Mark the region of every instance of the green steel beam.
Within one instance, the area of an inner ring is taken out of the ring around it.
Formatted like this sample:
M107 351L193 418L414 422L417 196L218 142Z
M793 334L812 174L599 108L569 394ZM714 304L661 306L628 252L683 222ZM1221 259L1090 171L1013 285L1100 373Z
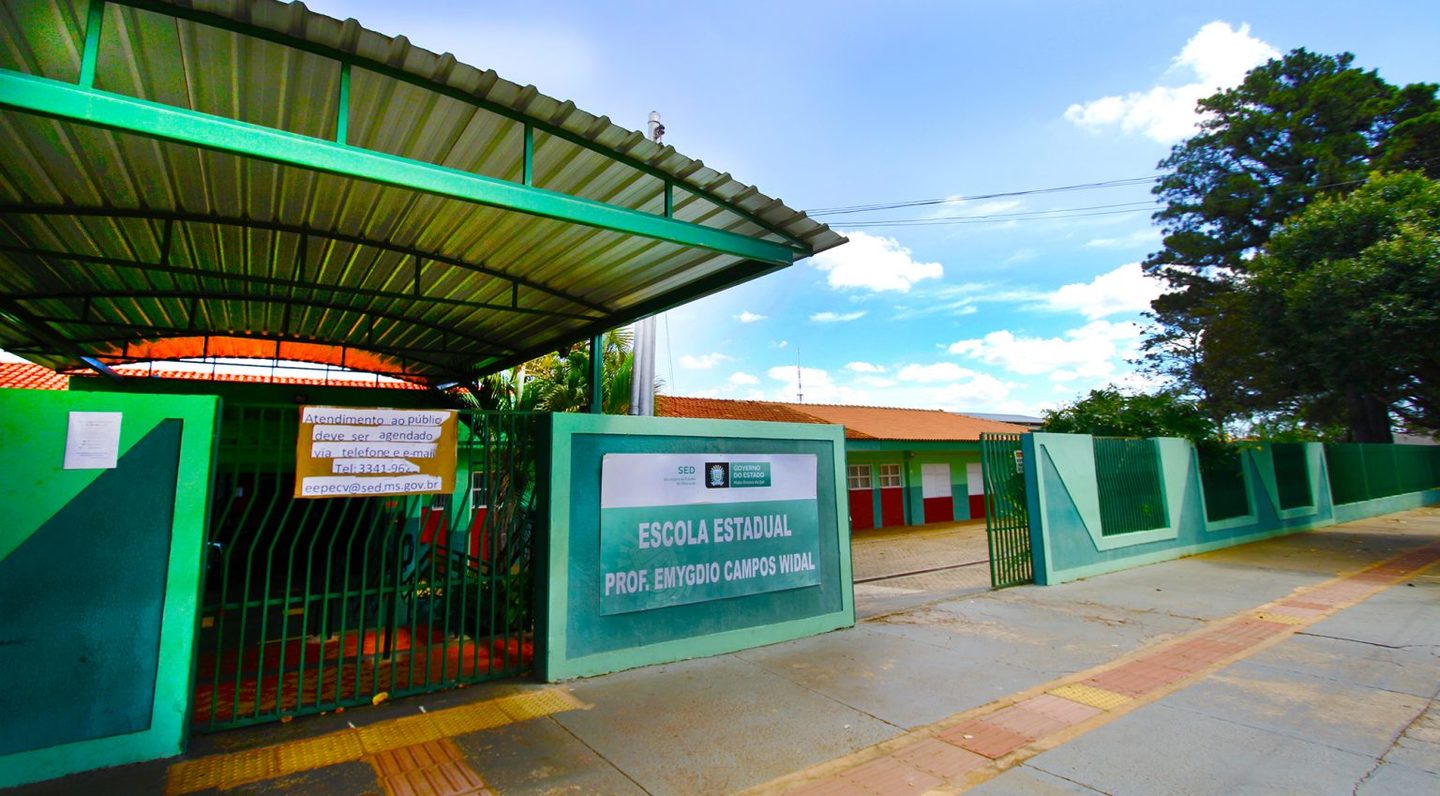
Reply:
M228 332L220 333L188 333L172 327L126 324L128 334L99 336L91 338L81 337L68 338L75 346L124 345L139 342L149 342L170 337L233 338L274 342L278 344L291 343L318 344L315 339L302 335L283 333ZM394 346L383 349L347 344L324 344L336 348L362 351L378 356L417 362L439 370L453 371L454 363L447 363L436 357L455 357L457 352L424 347ZM86 356L103 356L108 360L132 362L149 361L155 358L129 355L117 355L112 352L98 351ZM54 352L45 349L43 345L22 345L6 348L13 353L42 355ZM102 320L91 324L104 324ZM424 374L410 372L412 376Z
M589 413L594 414L603 414L603 337L598 334L590 338L590 363L588 383Z
M233 332L193 333L180 328L151 325L89 321L84 325L117 327L132 332L127 335L107 335L102 337L65 339L67 343L76 347L103 345L125 345L138 342L148 342L177 337L232 338L281 343L321 344L344 350L360 351L429 368L429 372L394 371L387 374L404 373L410 376L442 376L453 379L463 375L456 370L457 364L432 357L456 357L455 352L444 352L433 349L405 347L377 348L349 343L339 344L326 344L306 336L284 333ZM114 363L152 361L156 358L102 351L84 352L79 350L75 356L77 362L83 356L99 358ZM49 355L54 353L53 347L17 345L7 349L19 354ZM77 323L71 319L39 318L38 320L57 323Z
M579 328L564 339L571 341L584 340L638 320L676 307L747 281L767 275L781 269L783 265L753 261L742 261L686 285L684 289L635 306ZM521 364L556 350L555 340L521 349L516 355L496 360L485 365L485 371L480 374L502 370Z
M348 125L350 102L351 67L349 63L341 63L337 117L336 142L343 145L348 144Z
M590 321L599 320L599 316L522 307L512 305L390 291L347 285L323 284L305 280L302 276L295 280L251 274L199 270L195 268L120 258L32 248L24 246L0 245L0 253L67 260L83 263L169 274L207 280L290 289L288 295L293 297L296 291L350 295L473 309ZM79 299L111 295L100 286L88 290L15 294L17 298L38 300L49 298Z
M78 301L95 298L132 298L175 299L179 301L232 301L238 304L293 304L299 307L312 307L362 315L372 322L377 317L400 324L408 324L441 334L453 334L457 337L505 354L514 353L514 348L509 348L458 330L398 312L370 307L358 307L318 298L299 298L225 291L178 291L174 289L127 289L127 291L51 291L9 295L16 301Z
M534 149L533 126L527 122L523 127L522 183L526 186L534 186Z
M168 289L110 290L98 294L92 291L81 291L57 293L13 294L9 297L12 301L76 300L90 297L112 299L145 299L208 302L213 301L243 304L259 304L294 305L359 315L372 322L378 318L397 324L418 327L445 336L451 335L479 346L487 354L498 353L502 355L515 352L514 350L490 340L430 321L371 307L351 306L313 298L295 298L215 291L192 291ZM55 318L60 323L91 323L83 318L71 319ZM111 322L100 319L96 323L103 325ZM340 345L343 341L335 340L333 344Z
M78 83L81 87L88 88L93 87L97 69L99 45L103 22L105 4L104 0L90 0L88 10L85 37Z
M93 367L89 361L89 354L63 334L56 330L49 320L31 313L17 301L8 296L0 295L0 310L19 327L39 341L50 347L52 353L58 351L87 367Z
M427 79L382 62L360 57L346 51L297 38L249 23L161 0L107 0L110 4L128 7L196 23L282 45L347 64L352 64L377 74L447 96L537 129L664 181L675 177L643 160L609 149L558 125L530 117L514 109L453 87ZM794 260L813 254L811 246L795 235L719 196L687 183L687 189L788 241Z
M0 70L0 105L61 119L398 187L552 219L631 234L765 262L788 265L798 256L789 246L631 210L560 193L242 122L6 70Z
M422 257L429 261L470 271L511 283L513 288L520 286L558 298L603 315L612 311L605 306L523 277L511 275L504 271L481 263L474 263L415 248L385 241L311 227L250 218L138 208L85 207L66 205L29 205L21 203L0 204L0 214L70 216L143 219L170 222L196 223L243 227L299 235L303 247L307 238L312 236L359 246L371 247L410 257Z

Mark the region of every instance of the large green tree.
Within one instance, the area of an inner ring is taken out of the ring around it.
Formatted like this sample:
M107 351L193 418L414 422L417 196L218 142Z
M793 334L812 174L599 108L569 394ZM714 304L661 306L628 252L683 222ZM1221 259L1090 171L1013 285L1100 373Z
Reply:
M1198 110L1205 116L1196 135L1177 146L1159 166L1163 173L1154 191L1164 206L1155 217L1165 234L1163 249L1145 260L1145 272L1166 282L1168 291L1152 305L1157 327L1145 343L1149 367L1174 379L1180 389L1197 398L1215 420L1264 409L1271 375L1267 360L1248 344L1256 331L1251 319L1234 311L1234 289L1277 227L1318 197L1345 194L1360 186L1375 168L1416 168L1440 174L1440 152L1433 133L1440 128L1440 109L1434 84L1390 85L1375 72L1354 68L1351 54L1330 56L1297 49L1252 70L1240 85L1199 101Z
M1251 319L1252 348L1269 363L1270 377L1260 391L1264 404L1289 408L1312 424L1344 424L1355 441L1390 441L1391 409L1410 427L1440 429L1440 184L1416 171L1377 176L1347 196L1319 199L1277 230L1249 265L1236 307Z
M1113 388L1096 389L1069 404L1045 412L1042 430L1059 433L1080 433L1101 436L1144 437L1181 437L1197 442L1215 439L1218 435L1218 428L1195 403L1171 392L1127 394Z

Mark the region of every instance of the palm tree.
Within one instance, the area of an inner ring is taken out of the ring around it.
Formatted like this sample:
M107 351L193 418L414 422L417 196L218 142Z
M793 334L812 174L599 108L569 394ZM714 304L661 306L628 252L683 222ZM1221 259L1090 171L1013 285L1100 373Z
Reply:
M472 402L478 407L498 410L564 412L584 412L589 406L590 353L588 344L572 346L568 351L545 355L515 368L482 377L477 384ZM610 330L602 336L602 409L605 414L623 414L628 411L633 371L632 335L628 328Z

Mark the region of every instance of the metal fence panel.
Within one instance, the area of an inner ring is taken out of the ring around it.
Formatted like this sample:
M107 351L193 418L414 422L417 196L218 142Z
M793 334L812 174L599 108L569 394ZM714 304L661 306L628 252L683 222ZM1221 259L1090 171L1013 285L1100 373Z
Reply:
M1282 510L1311 506L1314 501L1306 452L1306 443L1271 443L1272 465L1277 488L1278 506Z
M201 731L219 730L370 702L381 694L399 697L518 673L530 667L532 654L531 542L535 529L539 415L461 411L456 492L452 495L410 495L302 500L292 498L299 413L296 406L228 404L223 408L213 512L207 542L208 556L192 727Z
M1024 469L1026 465L1022 458L1021 435L981 433L982 471L986 505L986 520L992 587L999 588L1033 582L1034 578Z
M1246 516L1250 513L1250 500L1248 483L1245 477L1243 453L1238 447L1206 445L1198 450L1199 468L1207 520L1212 522Z
M1160 475L1158 450L1154 440L1096 437L1093 442L1102 530L1102 535L1107 536L1163 528L1169 523Z
M1350 503L1414 492L1440 487L1440 446L1420 446L1368 443L1325 444L1328 477L1334 500L1337 504Z

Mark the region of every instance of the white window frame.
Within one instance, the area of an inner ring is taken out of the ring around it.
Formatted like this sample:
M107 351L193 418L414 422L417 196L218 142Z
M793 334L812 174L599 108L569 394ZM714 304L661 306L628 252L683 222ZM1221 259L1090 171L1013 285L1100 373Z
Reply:
M863 490L869 490L873 488L872 483L871 467L867 463L857 465L847 465L847 488L852 491Z
M902 468L899 463L883 463L879 465L879 485L881 489L903 487L903 481Z

